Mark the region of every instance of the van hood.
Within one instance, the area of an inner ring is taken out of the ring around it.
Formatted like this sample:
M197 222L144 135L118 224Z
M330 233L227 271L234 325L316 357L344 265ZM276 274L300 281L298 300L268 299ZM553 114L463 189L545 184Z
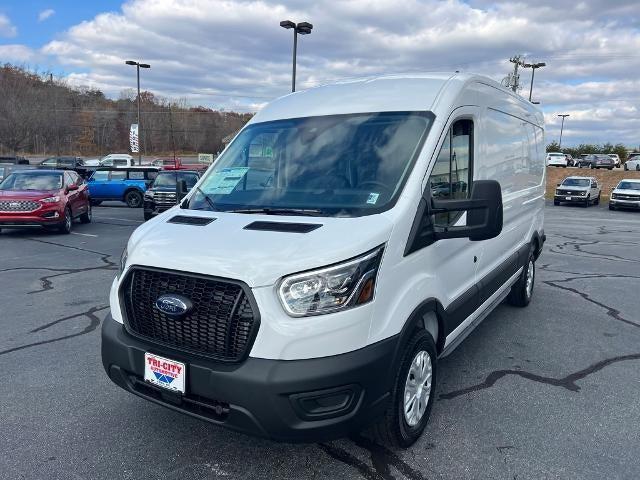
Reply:
M283 276L340 262L366 252L388 241L393 228L393 222L383 214L352 218L259 215L218 212L197 212L179 209L174 207L138 228L132 235L128 245L127 265L141 265L189 272L240 280L252 287L271 286ZM305 230L315 228L305 234L281 231L246 229L253 222L269 222L268 228L281 230L293 223L308 225ZM210 219L210 223L201 226L168 222L178 215Z

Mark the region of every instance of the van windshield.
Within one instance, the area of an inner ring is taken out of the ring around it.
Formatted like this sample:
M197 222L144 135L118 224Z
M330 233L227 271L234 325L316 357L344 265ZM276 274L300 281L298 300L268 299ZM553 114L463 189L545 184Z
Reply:
M358 216L376 213L391 208L399 195L423 143L434 116L427 112L388 112L298 118L252 124L245 128L209 170L191 197L187 208L245 213L339 216Z

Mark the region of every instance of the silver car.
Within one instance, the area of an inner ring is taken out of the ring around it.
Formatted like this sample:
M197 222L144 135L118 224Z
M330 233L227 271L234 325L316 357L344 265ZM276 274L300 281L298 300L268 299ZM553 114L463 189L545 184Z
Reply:
M614 210L620 208L640 209L640 179L622 179L612 191L610 198L609 207L610 210Z
M600 201L601 190L596 178L590 177L571 176L564 179L561 183L557 184L557 188L554 197L554 205L559 205L562 203L572 203L581 205L587 207L592 204L598 205Z

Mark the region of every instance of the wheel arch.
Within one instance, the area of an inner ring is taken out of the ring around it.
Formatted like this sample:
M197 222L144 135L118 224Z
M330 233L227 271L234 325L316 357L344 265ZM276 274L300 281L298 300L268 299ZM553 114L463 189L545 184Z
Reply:
M395 375L407 344L417 330L426 330L432 337L436 346L436 351L439 355L444 348L446 333L444 320L446 313L440 302L434 298L428 298L423 301L412 311L404 325L398 337L392 363L391 375Z

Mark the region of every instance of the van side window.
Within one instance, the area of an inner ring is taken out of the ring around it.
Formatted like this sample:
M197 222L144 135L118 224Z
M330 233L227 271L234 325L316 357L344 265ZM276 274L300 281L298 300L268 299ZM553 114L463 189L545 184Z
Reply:
M429 179L429 186L432 198L440 200L468 198L472 176L473 142L473 122L469 120L459 120L451 125L439 153ZM434 222L438 225L447 225L453 223L459 217L460 213L436 214Z
M127 171L125 170L113 170L112 172L111 170L111 175L110 179L113 181L120 180L126 180L127 178Z

